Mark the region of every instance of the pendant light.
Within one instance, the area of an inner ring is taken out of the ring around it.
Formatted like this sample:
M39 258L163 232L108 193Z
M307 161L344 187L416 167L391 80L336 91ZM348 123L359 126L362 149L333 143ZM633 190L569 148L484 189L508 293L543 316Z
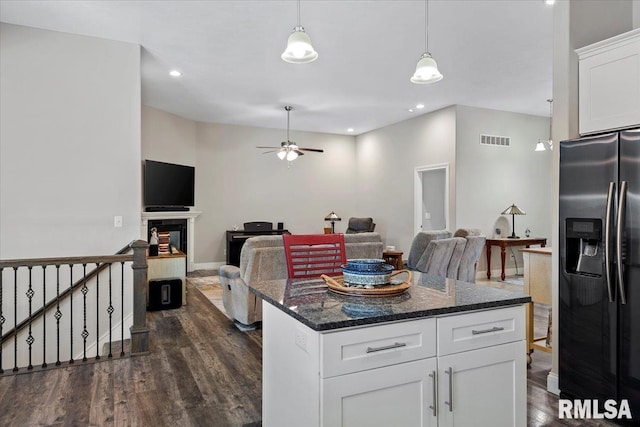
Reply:
M288 39L287 46L281 57L284 61L291 63L307 63L315 61L319 55L313 48L310 38L303 27L300 24L300 0L297 1L297 24L294 28Z
M553 150L552 131L552 107L553 99L546 99L549 104L550 115L549 116L549 139L547 140L539 139L537 144L536 145L535 151L546 151L546 148L545 143L548 145L550 150Z
M417 64L415 73L410 80L412 83L423 84L433 83L441 80L444 76L438 70L436 61L432 57L428 49L428 0L425 0L425 50Z

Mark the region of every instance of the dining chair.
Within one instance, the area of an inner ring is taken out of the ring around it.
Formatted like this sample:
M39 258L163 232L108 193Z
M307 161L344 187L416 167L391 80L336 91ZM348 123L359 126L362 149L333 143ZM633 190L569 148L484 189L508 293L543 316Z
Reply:
M342 274L341 266L346 263L346 256L344 238L344 234L315 234L313 235L283 235L283 241L288 274L288 278L315 278L325 274L330 276L335 275Z

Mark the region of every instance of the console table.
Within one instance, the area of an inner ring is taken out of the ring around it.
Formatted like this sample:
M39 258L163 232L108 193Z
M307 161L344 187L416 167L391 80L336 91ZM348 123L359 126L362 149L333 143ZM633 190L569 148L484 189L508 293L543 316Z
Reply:
M240 263L240 253L245 241L249 238L252 237L264 235L275 235L290 234L288 230L258 230L254 231L242 230L230 230L226 231L226 263L229 265L233 265L239 267Z
M486 248L487 270L487 278L491 279L491 246L499 246L501 249L501 279L505 280L505 268L506 248L512 246L524 246L528 248L531 245L535 245L539 244L542 248L546 246L546 238L535 238L529 237L527 238L501 238L487 239L485 244Z

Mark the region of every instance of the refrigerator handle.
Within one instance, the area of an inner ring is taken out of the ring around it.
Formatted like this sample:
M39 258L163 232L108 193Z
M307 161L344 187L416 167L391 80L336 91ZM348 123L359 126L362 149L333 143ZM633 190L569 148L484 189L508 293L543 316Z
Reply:
M607 287L609 302L613 302L613 293L611 283L611 241L610 237L612 212L613 208L613 200L615 188L614 182L610 182L607 197L607 203L605 221L605 233L604 237L605 245L605 270Z
M620 295L620 300L621 304L626 304L625 288L624 284L623 265L622 240L622 233L624 225L624 215L626 204L627 181L621 181L617 217L616 255L617 261L617 272Z

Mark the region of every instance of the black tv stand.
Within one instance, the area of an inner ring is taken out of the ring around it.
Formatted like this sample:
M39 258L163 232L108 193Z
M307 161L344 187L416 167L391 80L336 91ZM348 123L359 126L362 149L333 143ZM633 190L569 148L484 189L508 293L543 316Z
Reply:
M145 210L147 212L169 212L173 211L176 212L180 212L189 211L189 207L164 207L158 206L156 207L146 207Z

